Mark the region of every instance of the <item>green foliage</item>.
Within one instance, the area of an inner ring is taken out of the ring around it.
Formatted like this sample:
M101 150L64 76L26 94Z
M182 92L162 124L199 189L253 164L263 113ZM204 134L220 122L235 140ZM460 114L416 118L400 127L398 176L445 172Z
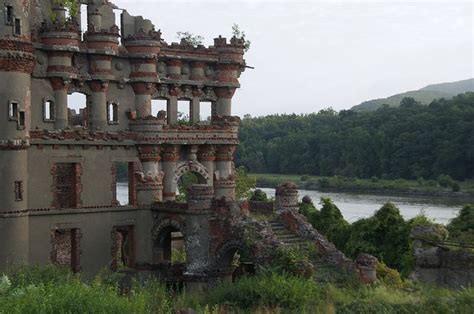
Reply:
M396 270L389 267L385 264L382 262L378 262L376 266L376 269L377 279L381 281L388 286L400 288L402 287L403 283L400 273Z
M276 251L272 261L272 270L278 273L286 273L291 274L295 276L310 277L314 272L314 268L309 258L308 253L301 248L296 246L289 247L281 247Z
M473 179L474 173L474 93L467 93L448 100L436 100L427 106L407 102L399 108L385 107L372 112L358 112L347 110L329 113L327 110L323 112L303 115L290 114L259 117L247 117L243 119L239 130L241 143L236 154L236 164L245 166L251 173L274 173L299 175L297 180L303 175L311 175L327 177L340 176L369 179L375 177L382 179L395 179L399 178L415 180L419 178L434 179L443 174L458 180ZM387 184L384 182L377 182L372 185Z
M181 42L182 43L194 46L202 45L204 40L204 37L199 35L194 35L193 33L186 31L178 31L176 34L176 36Z
M171 262L172 264L179 263L185 263L186 261L186 251L184 246L180 248L172 248L171 253Z
M247 38L246 40L246 35L244 31L241 31L239 25L234 23L232 26L232 36L242 40L244 44L244 51L246 52L249 50L251 43Z
M184 174L179 178L178 182L178 186L179 195L177 195L176 200L179 202L186 202L188 189L194 184L196 184L200 183L198 176L194 173L193 172L189 172Z
M311 221L314 227L328 238L332 242L339 248L344 246L348 239L349 233L350 224L343 218L342 214L337 206L332 202L330 198L326 198L322 197L321 202L322 207L316 220L313 218L309 221Z
M251 195L250 200L253 201L267 202L268 200L267 194L260 189L255 189Z
M431 287L419 284L400 283L396 273L382 265L378 265L382 278L379 284L371 286L336 286L316 284L313 280L286 274L264 272L252 277L244 277L233 283L223 283L203 293L198 292L191 294L170 290L155 279L140 283L134 280L123 295L117 287L119 278L112 273L105 271L90 283L83 282L75 275L64 270L51 267L21 267L6 274L0 274L0 313L177 313L185 309L192 309L199 313L245 313L249 312L268 313L413 313L471 313L474 306L474 287L458 291Z
M238 167L235 172L236 176L236 198L239 199L247 199L251 197L253 192L252 191L256 186L256 178L252 176L249 176L247 172L244 167Z
M467 205L463 207L456 218L452 219L450 223L446 226L449 232L450 239L461 242L470 242L470 243L474 242L474 206L473 204Z
M269 275L264 274L254 277L245 277L234 283L229 283L223 284L209 292L207 302L211 304L226 304L232 307L246 310L253 309L259 306L268 307L279 307L292 310L301 309L316 300L319 294L319 290L311 280L291 276L272 273Z

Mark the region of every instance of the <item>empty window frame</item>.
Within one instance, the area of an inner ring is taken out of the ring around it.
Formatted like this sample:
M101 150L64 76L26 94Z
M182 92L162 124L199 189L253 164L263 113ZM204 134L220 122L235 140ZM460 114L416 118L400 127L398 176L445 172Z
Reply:
M15 186L14 190L15 196L15 201L22 201L23 199L23 182L21 181L15 181Z
M183 100L179 100L178 103L178 107L177 109L178 113L178 123L188 123L190 122L191 110L191 104L190 100L185 99Z
M19 117L17 127L17 129L21 130L25 128L25 124L26 114L24 111L20 111L19 113Z
M107 107L107 111L108 123L111 124L118 124L118 113L119 107L118 103L114 102L109 102Z
M213 116L213 107L215 106L213 102L209 101L201 101L200 104L200 123L203 124L210 124L212 116Z
M50 100L48 100L43 103L43 120L46 122L51 122L55 120L55 111L54 102Z
M13 19L15 20L14 27L14 35L19 36L22 34L21 20L22 19L18 18Z
M6 5L5 8L5 24L8 25L12 25L13 23L13 6L9 5Z
M9 104L9 109L8 116L9 120L13 121L17 121L18 119L19 103L16 101L10 101Z
M163 111L166 113L168 109L168 100L166 99L152 99L151 104L151 115L155 117L158 117L158 114Z

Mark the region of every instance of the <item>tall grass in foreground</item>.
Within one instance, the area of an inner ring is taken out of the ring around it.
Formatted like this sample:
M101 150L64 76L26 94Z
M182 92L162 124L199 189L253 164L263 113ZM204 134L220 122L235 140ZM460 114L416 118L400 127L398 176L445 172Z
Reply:
M150 280L142 284L134 283L123 293L120 289L120 275L103 272L90 282L82 282L78 276L66 271L51 266L42 268L36 267L24 267L0 276L0 313L174 313L190 307L200 313L362 313L472 313L474 308L474 288L457 291L432 287L410 283L395 286L379 283L372 286L353 285L344 287L337 287L330 285L320 285L310 280L292 276L287 274L263 273L253 277L244 277L234 283L223 283L205 293L189 295L171 290L155 280Z

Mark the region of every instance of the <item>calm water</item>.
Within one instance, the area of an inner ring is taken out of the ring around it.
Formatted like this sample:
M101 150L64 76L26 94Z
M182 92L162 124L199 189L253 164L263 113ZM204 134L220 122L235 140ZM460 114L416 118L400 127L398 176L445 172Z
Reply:
M320 197L329 197L338 207L347 221L353 222L361 218L365 218L370 216L384 204L388 202L394 203L400 210L405 219L409 219L417 215L422 212L427 216L433 219L438 223L447 224L450 219L454 218L462 207L462 203L458 202L454 199L450 199L415 197L387 196L346 193L329 193L310 190L299 190L300 199L306 195L310 196L318 207ZM128 187L126 183L118 183L117 188L117 198L121 204L128 204ZM269 197L275 195L275 190L268 188L261 188Z
M401 213L405 219L409 219L423 212L428 217L434 219L435 222L440 223L447 224L449 220L457 216L458 211L462 208L462 203L458 202L454 199L431 198L421 197L388 196L346 193L333 193L310 190L299 190L300 199L306 195L311 197L317 208L319 204L321 197L329 197L338 207L347 221L352 222L362 218L366 218L372 216L374 212L388 202L392 202L399 208ZM269 196L274 196L276 189L264 188L260 188Z

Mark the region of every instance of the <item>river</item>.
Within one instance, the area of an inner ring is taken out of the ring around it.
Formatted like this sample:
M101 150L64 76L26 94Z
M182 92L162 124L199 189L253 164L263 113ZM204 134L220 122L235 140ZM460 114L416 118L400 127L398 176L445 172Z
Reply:
M347 221L353 222L359 219L369 217L384 204L388 202L392 202L399 208L401 213L405 219L409 219L423 212L428 217L438 223L447 224L450 219L454 218L462 207L462 204L454 199L419 197L395 196L372 195L366 194L344 193L323 192L311 190L299 190L300 199L306 195L310 196L319 209L319 201L321 197L329 197L338 207ZM118 183L117 188L117 198L122 205L128 203L128 188L126 183ZM263 191L270 197L275 195L275 190L270 188L259 188Z

